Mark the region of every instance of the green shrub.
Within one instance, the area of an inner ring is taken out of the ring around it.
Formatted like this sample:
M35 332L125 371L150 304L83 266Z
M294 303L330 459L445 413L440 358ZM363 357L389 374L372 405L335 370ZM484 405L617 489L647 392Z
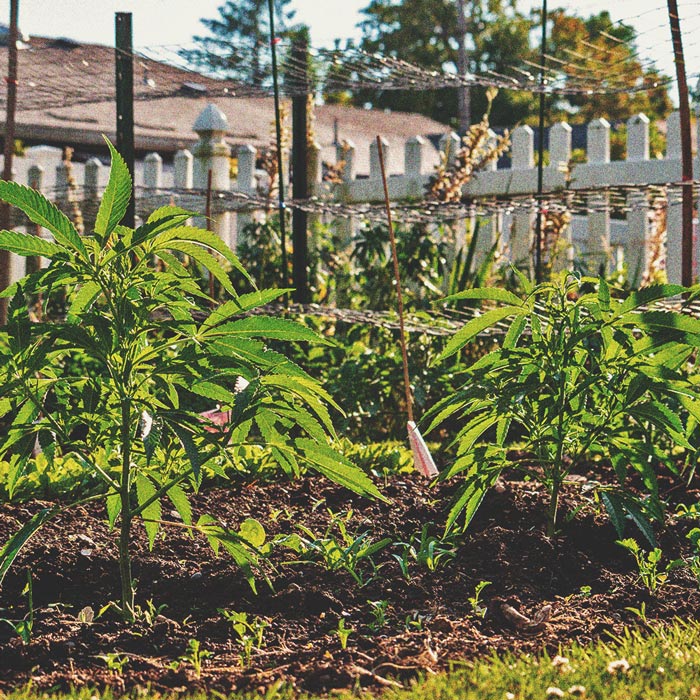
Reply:
M0 416L12 421L0 444L0 458L9 461L8 487L10 494L26 468L37 440L49 461L56 455L78 461L89 475L103 482L110 524L120 520L119 545L122 611L126 620L134 620L134 596L129 547L133 520L142 520L152 547L161 525L161 500L168 498L181 515L184 526L204 535L216 551L223 546L243 569L249 581L266 536L261 524L249 519L234 533L207 515L194 522L185 489L200 487L203 467L216 457L235 464L239 450L264 443L284 472L293 477L308 467L363 495L381 496L370 480L328 443L334 433L327 407L335 405L325 390L294 363L265 345L265 340L328 342L300 323L246 313L277 298L285 290L264 290L238 296L217 256L246 277L240 262L215 234L185 225L193 213L174 207L162 207L135 230L121 225L133 188L126 164L110 144L113 166L92 233L81 237L69 219L39 193L11 182L0 182L0 199L18 207L35 223L51 231L53 241L12 231L0 231L0 248L25 256L42 256L51 260L48 268L33 273L2 294L11 297L7 325L0 333ZM67 316L61 321L31 323L26 299L50 299L55 289L66 295ZM231 297L208 314L212 302L181 261L185 255L207 270ZM0 581L23 544L55 510L41 512L0 550ZM222 405L230 417L224 426L211 425L181 398L193 395ZM85 359L65 373L66 360L77 355Z
M466 528L486 493L504 468L514 468L545 484L550 496L547 527L550 537L556 531L560 489L566 475L583 461L599 458L611 460L619 481L619 489L599 493L621 537L627 513L653 542L648 517L662 517L655 466L660 461L674 469L673 457L656 448L657 435L678 448L695 453L689 438L695 433L700 414L696 381L688 376L688 365L700 343L700 320L681 313L653 307L656 302L685 293L685 288L672 285L649 287L622 299L613 298L606 280L568 276L536 287L522 277L523 293L519 296L503 289L474 289L452 296L448 300L489 300L498 304L457 331L441 354L440 359L451 358L484 331L506 322L508 327L499 348L480 359L464 373L462 388L437 403L432 409L432 428L458 416L463 425L454 438L459 456L443 478L461 476L465 482L449 515L448 527L453 527L462 513ZM627 480L630 467L639 474L649 496L643 503L633 498ZM521 439L523 449L516 457L509 449L509 437Z

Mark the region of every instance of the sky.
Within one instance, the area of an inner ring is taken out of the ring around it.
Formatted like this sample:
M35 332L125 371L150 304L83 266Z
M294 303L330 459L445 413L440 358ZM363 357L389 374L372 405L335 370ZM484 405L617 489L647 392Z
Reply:
M201 17L216 17L223 0L20 0L20 26L23 32L36 35L69 37L79 41L112 44L114 35L114 12L133 12L134 46L142 47L190 43L193 34L202 32ZM639 30L638 46L642 57L656 59L658 67L671 76L674 72L665 0L570 0L549 0L549 8L563 6L584 17L608 8L614 20L625 20ZM292 0L291 7L297 11L296 20L310 25L313 45L331 46L334 38L358 37L357 23L361 18L360 11L369 4L369 0ZM685 38L686 60L689 75L700 73L700 2L696 0L679 0L682 30ZM0 22L9 22L9 0L0 0ZM540 4L529 0L520 0L520 9L527 10Z

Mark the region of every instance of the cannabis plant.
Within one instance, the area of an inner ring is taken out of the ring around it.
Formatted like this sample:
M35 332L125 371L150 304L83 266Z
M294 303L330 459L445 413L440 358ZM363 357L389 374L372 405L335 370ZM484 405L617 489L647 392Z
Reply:
M71 456L103 483L109 523L120 527L119 550L122 613L128 621L135 615L130 549L133 522L142 521L152 548L163 525L177 525L203 534L215 550L223 546L243 569L249 581L266 536L261 524L247 519L237 532L229 531L208 514L195 521L186 491L201 486L204 467L236 462L237 449L264 443L278 464L292 477L308 467L359 493L374 497L381 495L366 476L331 447L333 431L327 405L335 405L323 388L283 355L266 347L265 340L326 342L304 326L289 320L247 313L279 296L284 290L262 290L239 296L231 283L224 264L247 276L235 255L213 233L186 225L193 213L171 206L160 208L135 230L121 225L131 195L132 181L123 159L109 143L112 159L110 176L92 232L81 237L69 219L39 193L14 183L0 181L0 198L18 208L52 235L52 239L1 230L0 248L24 256L43 256L49 266L28 276L3 293L10 298L7 326L0 331L0 416L9 427L0 442L0 458L10 462L9 484L17 482L38 442L47 458ZM54 322L37 322L29 317L27 301L41 296L48 301L58 289L66 297L66 317ZM0 581L23 544L55 511L42 511L0 550ZM188 269L187 258L208 271L228 293L231 299L210 311L212 303ZM194 404L203 401L220 404L225 425L214 425L202 417ZM161 511L166 498L181 515L181 523L164 522ZM77 356L85 358L68 373L62 367Z
M462 426L455 437L457 456L444 478L459 476L465 480L447 521L451 529L463 515L466 528L487 492L505 468L514 469L544 484L549 494L547 534L556 534L561 487L567 474L585 461L609 460L619 480L618 488L598 491L616 528L622 533L626 516L631 518L652 542L654 537L648 519L662 516L655 469L661 462L675 470L677 461L671 451L656 448L660 437L672 448L693 454L692 440L700 415L697 387L687 368L700 342L700 320L657 303L689 291L674 285L651 286L621 299L613 298L605 279L565 277L536 287L520 274L523 292L520 296L500 288L473 289L454 295L449 300L489 300L491 307L458 330L445 347L440 358L452 357L485 331L501 338L499 347L473 364L465 373L462 387L432 408L433 428L449 418L461 418ZM632 497L628 478L630 471L639 474L649 496L643 502Z

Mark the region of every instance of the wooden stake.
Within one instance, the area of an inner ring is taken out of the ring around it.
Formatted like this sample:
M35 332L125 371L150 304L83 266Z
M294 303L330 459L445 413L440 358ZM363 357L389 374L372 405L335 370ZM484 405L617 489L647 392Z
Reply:
M211 217L212 195L212 170L211 167L208 171L206 197L205 214L206 230L211 232ZM214 276L209 272L209 294L212 307L215 307L214 296Z
M397 293L400 330L400 337L403 365L403 371L408 418L410 422L414 422L412 399L408 366L407 347L405 333L404 312L401 283L395 236L390 204L381 137L377 135L377 142L382 181L383 184L393 264Z
M278 39L275 32L274 11L273 0L268 0L268 4L270 31L270 36L274 97L276 139L278 171L278 205L280 225L281 253L281 262L282 266L281 275L282 286L286 289L289 285L287 270L286 233L286 222L285 217L286 211L284 173L284 159L282 151L282 137L279 84L278 74L277 47ZM285 294L285 303L288 303L288 296Z
M18 31L19 0L11 0L10 7L10 21L8 41L8 74L6 80L7 85L6 114L4 137L4 160L3 179L12 181L12 175L14 148L17 91L18 61L18 53L17 49ZM0 292L8 287L10 282L10 265L11 259L9 251L0 251ZM11 229L11 218L10 205L3 202L0 206L0 229ZM0 302L0 326L4 326L7 322L8 300L3 298Z
M682 275L682 285L688 287L693 284L693 180L693 169L690 118L689 100L681 30L677 2L676 0L667 0L669 23L673 45L679 100L681 139L682 185L682 246L681 253Z

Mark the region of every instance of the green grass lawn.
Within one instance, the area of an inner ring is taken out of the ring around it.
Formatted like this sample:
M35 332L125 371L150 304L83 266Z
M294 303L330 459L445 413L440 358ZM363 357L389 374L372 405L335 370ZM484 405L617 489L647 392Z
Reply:
M572 698L576 697L601 700L683 700L700 697L700 623L680 623L648 633L631 632L606 644L601 643L588 647L576 646L562 650L558 656L518 657L507 656L462 664L452 672L417 681L406 689L388 688L379 694L383 700L508 700ZM94 691L82 690L67 694L45 693L29 687L0 696L4 700L92 700L98 697ZM290 700L297 697L291 690L284 688L271 688L264 694L246 694L235 696L235 700L251 700L258 697L267 700ZM346 700L358 698L358 692L333 693L331 697ZM131 697L147 700L149 693L133 692ZM210 696L194 694L191 700L203 700ZM359 694L367 700L376 696L369 694ZM117 698L108 692L102 698ZM149 696L162 699L163 695L153 694ZM223 698L219 693L213 693L212 697Z

